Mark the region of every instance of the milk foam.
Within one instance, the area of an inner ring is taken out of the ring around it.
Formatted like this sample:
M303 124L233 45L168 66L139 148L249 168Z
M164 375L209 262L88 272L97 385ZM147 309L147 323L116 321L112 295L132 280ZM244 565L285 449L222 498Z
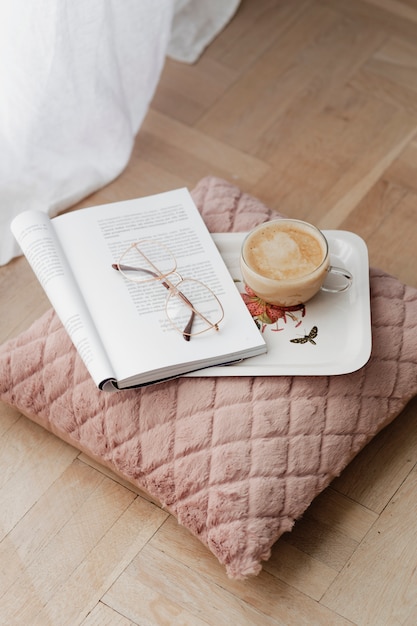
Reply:
M255 232L247 241L244 252L244 256L247 263L253 270L262 275L275 280L286 280L306 276L314 271L323 261L325 254L325 250L318 239L301 226L294 227L294 225L282 224L278 222Z

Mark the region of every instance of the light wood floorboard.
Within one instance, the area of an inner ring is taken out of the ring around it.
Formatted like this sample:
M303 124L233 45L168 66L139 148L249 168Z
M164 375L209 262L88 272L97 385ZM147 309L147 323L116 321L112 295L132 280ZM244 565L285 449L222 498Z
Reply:
M97 464L8 407L0 405L0 625L58 626L201 625L329 625L414 626L417 622L417 403L416 399L362 451L325 492L318 497L292 531L277 542L260 576L244 582L229 580L214 556L157 504ZM186 185L191 190L202 177L214 174L236 184L278 211L317 223L321 227L356 231L368 243L370 262L417 288L417 0L243 0L235 17L193 66L167 60L149 111L137 137L128 167L117 179L73 208L78 208L150 194ZM0 341L17 335L50 306L23 257L0 269Z

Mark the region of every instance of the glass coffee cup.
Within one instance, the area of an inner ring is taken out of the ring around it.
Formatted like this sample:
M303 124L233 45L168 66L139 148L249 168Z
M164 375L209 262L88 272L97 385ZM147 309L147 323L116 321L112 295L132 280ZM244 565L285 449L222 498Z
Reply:
M305 303L316 295L320 290L335 293L346 291L352 284L352 275L348 270L330 265L329 247L326 237L316 226L300 220L280 218L261 224L248 233L242 244L240 262L241 272L245 283L260 298L269 303L284 307L289 307ZM326 283L330 274L338 279L332 287Z

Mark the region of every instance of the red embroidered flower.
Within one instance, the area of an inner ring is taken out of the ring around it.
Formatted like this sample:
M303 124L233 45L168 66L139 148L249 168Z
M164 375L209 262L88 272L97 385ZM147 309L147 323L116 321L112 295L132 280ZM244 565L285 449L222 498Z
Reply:
M246 293L241 294L244 301L252 317L264 324L275 324L279 319L283 319L285 323L287 314L293 321L295 318L291 311L302 311L302 317L305 313L305 308L304 304L287 307L283 307L268 303L256 295L251 288L245 285L245 289Z

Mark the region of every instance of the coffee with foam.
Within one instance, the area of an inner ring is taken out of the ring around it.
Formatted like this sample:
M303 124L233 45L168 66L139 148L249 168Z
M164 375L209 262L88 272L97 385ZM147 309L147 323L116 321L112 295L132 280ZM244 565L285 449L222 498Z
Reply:
M286 280L300 277L312 273L324 260L326 253L326 247L317 237L312 235L308 228L301 225L275 222L271 225L260 229L249 238L244 249L244 256L247 264L255 271L263 276L276 280Z
M282 306L292 306L306 302L320 290L329 269L328 245L326 239L319 229L305 222L298 220L279 219L271 221L256 228L247 236L242 246L241 263L241 271L246 284L261 298L270 303Z

